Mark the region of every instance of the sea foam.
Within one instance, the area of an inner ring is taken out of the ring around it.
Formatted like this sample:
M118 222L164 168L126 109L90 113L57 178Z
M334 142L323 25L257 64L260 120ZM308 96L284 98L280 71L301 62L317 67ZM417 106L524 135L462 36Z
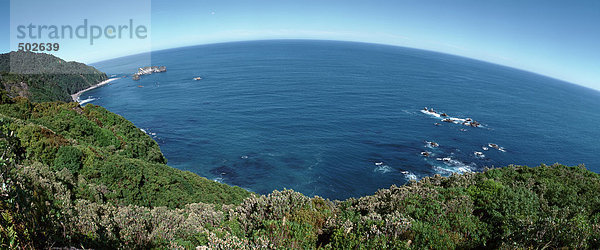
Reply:
M471 123L469 122L473 122L475 121L469 118L460 118L448 116L442 116L440 113L427 111L422 109L420 112L425 114L436 118L442 121L446 119L448 119L452 123L457 124L461 124L467 126L472 126L470 125ZM481 124L479 124L475 127L485 127Z
M83 105L87 103L91 102L95 100L97 100L97 99L92 97L88 97L88 99L80 100L78 101L80 105Z

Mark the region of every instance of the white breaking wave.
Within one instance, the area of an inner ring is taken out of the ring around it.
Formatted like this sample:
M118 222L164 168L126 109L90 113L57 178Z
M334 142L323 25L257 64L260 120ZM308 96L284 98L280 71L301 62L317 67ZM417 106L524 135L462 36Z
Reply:
M440 146L439 145L439 144L435 142L431 141L425 141L425 145L426 143L425 147L429 148L433 148L432 149Z
M383 165L376 167L374 170L374 172L379 172L384 174L390 172L394 171L393 170L392 168L387 165Z
M498 150L502 152L506 152L505 148L493 143L488 143L488 147L491 148L497 149ZM488 149L483 149L486 150Z
M407 180L416 180L418 179L416 175L415 174L408 171L402 171L402 175L403 173L405 177Z
M471 126L471 122L476 122L472 119L468 118L460 118L447 116L442 116L441 114L434 111L433 112L431 111L422 109L420 112L429 115L438 119L445 122L450 122L456 124L461 124L467 126ZM482 127L484 126L478 123L479 124L475 127Z
M140 132L141 131L150 136L155 137L156 137L157 134L154 132L152 132L142 128L140 128Z
M95 98L90 97L90 98L83 100L78 100L79 104L82 105L93 101L97 99Z
M465 163L455 159L453 159L450 157L446 157L444 158L437 158L439 159L437 160L442 162L442 164L434 164L433 167L438 173L444 175L444 174L461 173L469 173L474 171L472 170L476 167L476 163L465 164Z
M419 110L423 113L434 117L441 118L441 115L436 112L434 113L435 112L431 112L424 110Z

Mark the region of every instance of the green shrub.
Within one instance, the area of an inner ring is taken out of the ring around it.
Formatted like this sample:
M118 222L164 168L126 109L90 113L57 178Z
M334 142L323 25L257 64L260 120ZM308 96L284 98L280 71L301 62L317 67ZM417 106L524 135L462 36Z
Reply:
M61 169L66 168L74 174L78 173L82 166L82 162L83 154L80 150L75 147L69 146L64 146L59 148L54 160L53 169L56 171L63 170Z
M156 142L128 121L98 106L88 105L83 108L75 103L35 103L20 98L0 103L0 214L0 248L48 248L52 246L96 248L193 248L199 245L217 249L233 248L427 249L526 248L600 248L600 176L583 168L558 165L534 167L514 166L446 177L436 176L424 178L420 181L379 190L374 195L333 202L317 197L310 198L291 190L275 191L268 195L254 195L241 188L218 183L188 172L169 167Z

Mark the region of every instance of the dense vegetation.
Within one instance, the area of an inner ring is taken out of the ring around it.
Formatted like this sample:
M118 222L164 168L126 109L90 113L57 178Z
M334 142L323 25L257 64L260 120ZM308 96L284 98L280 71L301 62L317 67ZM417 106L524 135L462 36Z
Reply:
M169 168L155 141L120 116L93 105L80 106L76 103L32 103L22 97L0 104L0 149L2 154L0 246L37 247L59 246L108 247L194 247L200 245L215 247L352 248L429 248L530 247L537 248L566 246L574 248L600 248L600 176L581 167L567 167L559 165L535 167L511 166L478 173L428 178L402 186L382 190L371 196L334 202L317 197L310 198L291 190L275 191L267 196L252 195L242 189L217 183L191 173Z
M100 107L89 104L83 107L76 103L54 102L34 103L23 97L11 98L6 91L0 89L0 248L38 248L61 247L92 248L213 248L221 249L242 248L408 249L503 248L600 248L600 176L583 168L558 165L534 167L514 166L447 177L433 176L403 186L380 190L373 195L344 201L331 201L317 197L310 198L291 190L275 191L268 195L258 195L169 167L156 142L127 120Z
M6 90L10 96L14 97L19 96L26 97L35 102L52 101L58 100L68 102L72 100L70 95L89 87L108 78L106 74L99 71L94 68L78 62L68 62L49 54L18 51L4 54L0 54L0 82L2 89Z

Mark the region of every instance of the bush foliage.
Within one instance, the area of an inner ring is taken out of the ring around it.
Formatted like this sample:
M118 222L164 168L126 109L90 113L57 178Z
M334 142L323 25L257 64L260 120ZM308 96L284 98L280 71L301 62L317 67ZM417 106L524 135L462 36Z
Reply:
M81 198L96 202L110 202L121 205L158 206L167 206L171 208L179 208L194 202L204 202L222 204L240 203L249 193L241 188L233 187L211 181L189 172L180 171L165 165L166 161L156 142L130 122L98 106L88 105L81 107L76 103L49 102L45 103L30 103L27 99L17 98L12 103L0 104L0 127L3 133L12 135L19 140L15 147L22 151L19 156L22 160L17 163L25 166L40 163L57 172L66 171L73 175L74 181L68 185L74 199Z
M268 195L252 194L238 187L233 187L208 180L192 173L169 167L156 142L127 120L98 106L59 102L33 103L25 98L9 98L4 90L0 105L0 248L39 248L62 247L93 248L200 248L228 249L267 248L298 249L422 249L525 248L600 248L600 176L587 170L582 166L542 165L538 167L513 166L447 177L433 176L401 186L380 190L373 195L341 201L332 201L317 197L308 197L291 190L275 191Z

